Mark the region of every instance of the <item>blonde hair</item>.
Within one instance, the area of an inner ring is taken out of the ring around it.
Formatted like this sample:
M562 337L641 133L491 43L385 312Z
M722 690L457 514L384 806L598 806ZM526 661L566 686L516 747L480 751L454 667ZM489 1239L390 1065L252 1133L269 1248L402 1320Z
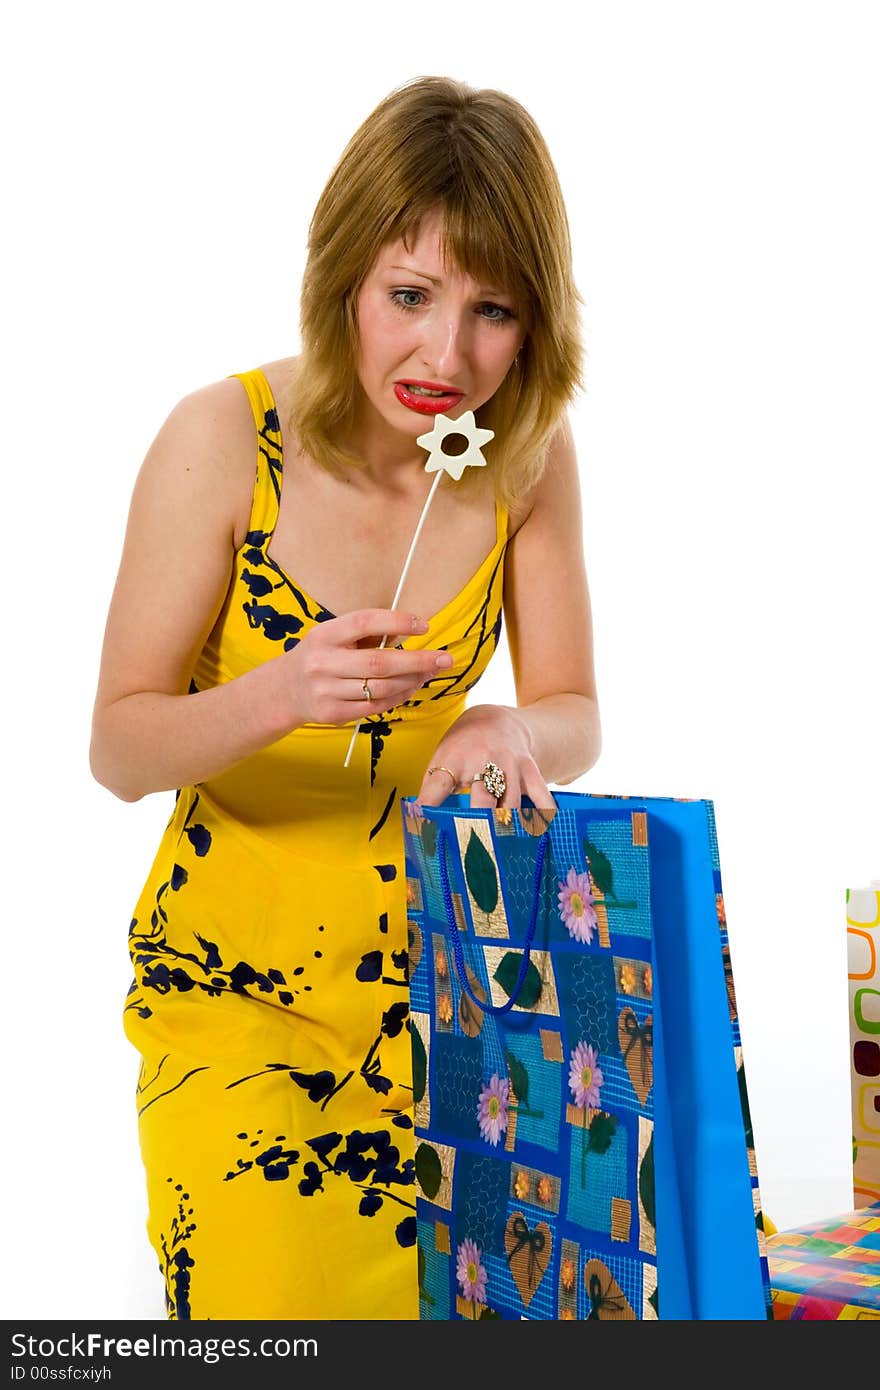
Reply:
M520 353L493 397L475 412L478 426L496 431L486 450L489 469L466 468L458 487L478 488L486 472L493 478L495 493L507 508L515 505L541 476L551 440L576 389L583 389L583 356L577 305L585 303L574 285L568 222L558 178L542 135L530 114L509 95L437 75L410 80L392 91L365 120L346 146L320 197L309 226L308 255L301 291L301 352L297 360L288 427L304 452L333 474L362 462L341 443L352 424L357 401L357 293L386 243L417 236L422 217L439 208L443 213L442 253L466 274L503 287L514 298L525 336Z

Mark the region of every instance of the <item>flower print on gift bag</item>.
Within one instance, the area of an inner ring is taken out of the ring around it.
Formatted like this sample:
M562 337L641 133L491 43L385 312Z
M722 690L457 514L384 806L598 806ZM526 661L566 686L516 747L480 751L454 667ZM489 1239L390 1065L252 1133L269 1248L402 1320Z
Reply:
M670 798L607 797L560 791L552 808L472 808L467 795L454 795L435 808L401 797L406 853L420 1316L424 1319L768 1319L771 1315L767 1262L711 801Z

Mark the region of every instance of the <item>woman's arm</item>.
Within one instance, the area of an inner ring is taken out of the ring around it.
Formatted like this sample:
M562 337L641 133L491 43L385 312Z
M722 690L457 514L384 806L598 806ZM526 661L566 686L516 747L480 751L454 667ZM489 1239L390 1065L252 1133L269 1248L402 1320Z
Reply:
M510 542L505 560L504 611L518 704L507 708L526 729L534 758L545 780L568 784L596 764L601 750L601 729L595 678L592 617L584 554L579 471L570 423L565 417L551 445L547 463L535 490L530 512Z
M242 466L255 452L253 421L241 408L241 383L229 378L190 394L174 408L148 451L134 488L121 560L106 624L90 746L90 768L95 779L125 801L137 801L148 793L192 785L216 775L286 734L299 723L284 690L277 657L220 686L189 695L191 673L225 599L233 565L235 517L250 505L255 469Z
M172 695L159 691L134 692L95 711L89 764L96 779L124 801L138 801L147 793L194 785L215 776L281 737L297 725L275 715L267 668L270 661L220 686L188 695Z

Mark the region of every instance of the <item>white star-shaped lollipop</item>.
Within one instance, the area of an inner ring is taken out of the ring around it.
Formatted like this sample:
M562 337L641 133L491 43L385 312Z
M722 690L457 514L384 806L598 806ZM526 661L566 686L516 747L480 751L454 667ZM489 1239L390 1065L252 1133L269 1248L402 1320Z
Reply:
M476 426L474 413L471 409L454 421L444 414L436 415L433 429L417 438L417 443L429 451L429 457L425 465L425 471L429 473L444 470L456 481L460 480L466 466L486 466L486 461L481 452L482 446L494 438L494 431ZM463 452L453 456L443 451L443 442L449 435L462 435L466 440L469 447Z

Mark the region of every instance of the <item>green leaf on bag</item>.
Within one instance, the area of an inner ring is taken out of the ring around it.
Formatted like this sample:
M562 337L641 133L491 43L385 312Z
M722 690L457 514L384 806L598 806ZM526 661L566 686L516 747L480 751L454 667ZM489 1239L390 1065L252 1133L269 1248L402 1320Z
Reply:
M652 1226L656 1226L655 1211L655 1184L653 1138L653 1132L639 1169L638 1181L639 1197L647 1219Z
M521 956L515 952L507 952L499 964L493 977L501 986L509 998L515 989L521 965ZM542 990L542 982L538 971L533 962L529 961L520 991L515 1002L524 1008L530 1008L537 1002Z
M504 1052L509 1069L510 1077L517 1100L524 1107L528 1107L528 1073L524 1063L508 1051Z
M429 1304L432 1305L436 1304L434 1298L430 1295L425 1286L426 1262L425 1252L420 1242L417 1247L418 1253L417 1275L419 1295Z
M659 1318L659 1310L658 1295L659 1285L657 1285L648 1300L654 1310L656 1316Z
M496 868L493 860L482 841L472 827L464 859L465 878L474 900L481 909L488 915L496 908L499 898L499 888Z
M423 1041L417 1028L410 1020L413 1070L413 1098L416 1103L422 1100L425 1094L427 1077L427 1057Z
M500 1319L501 1317L499 1312L485 1305L479 1315L479 1320L490 1318Z
M425 817L422 823L421 833L421 837L425 853L427 857L434 857L436 850L438 835L438 829L436 821L430 819Z
M418 1180L427 1198L433 1199L439 1190L442 1180L442 1168L441 1161L436 1149L430 1144L422 1141L416 1151L415 1158L415 1169Z
M585 838L584 848L589 867L591 877L596 888L604 897L616 898L613 886L613 869L610 861L602 851Z
M617 1128L617 1120L613 1115L603 1114L594 1115L589 1131L588 1151L599 1154L603 1154L608 1151Z

